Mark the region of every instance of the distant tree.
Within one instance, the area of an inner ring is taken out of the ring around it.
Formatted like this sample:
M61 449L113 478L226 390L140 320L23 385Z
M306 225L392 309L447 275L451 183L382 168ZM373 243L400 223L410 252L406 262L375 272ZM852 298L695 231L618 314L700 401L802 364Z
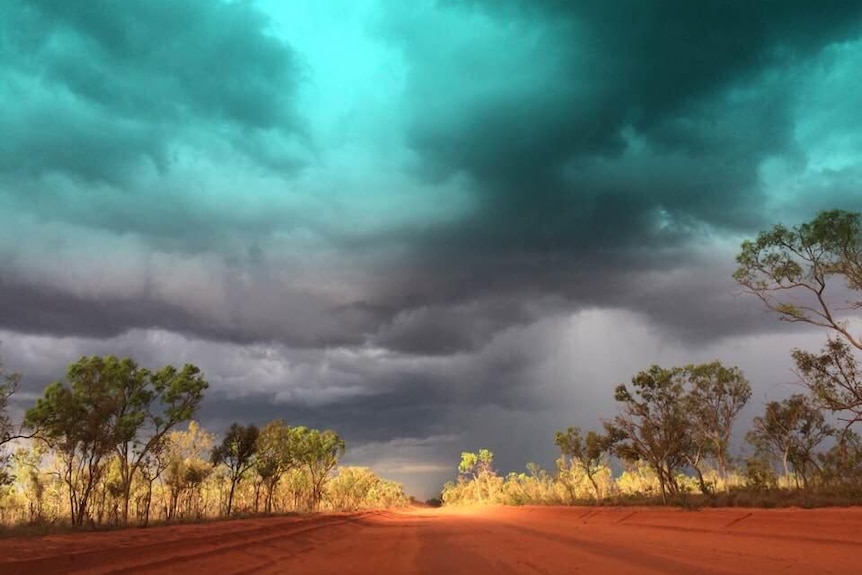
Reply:
M676 476L684 467L691 444L690 421L684 400L684 380L679 369L665 369L654 365L647 370L639 373L632 379L632 389L620 384L615 391L615 400L621 404L621 413L605 424L611 452L626 461L645 461L656 473L659 483L661 498L664 503L669 495L680 492Z
M811 399L801 394L796 394L780 402L773 401L767 404L763 415L754 418L752 429L747 435L747 440L755 447L755 456L770 461L780 460L785 473L789 475L792 466L797 482L801 478L803 487L808 488L812 472L820 471L815 450L828 438L834 436L835 431L825 420L823 413Z
M494 468L494 453L487 449L479 449L479 452L462 452L458 469L461 479L471 483L473 487L473 502L488 503L495 499L499 486L499 478Z
M233 501L236 487L243 477L254 465L259 430L255 425L244 426L234 422L225 435L222 442L212 450L212 464L217 465L224 464L228 471L228 476L230 483L230 489L226 509L226 515L231 516Z
M258 475L263 483L265 490L264 512L272 513L273 494L278 484L285 473L297 465L297 435L292 433L290 428L283 420L278 420L268 423L261 431L257 440L255 466Z
M460 474L473 479L479 478L483 474L494 472L493 465L494 453L487 449L481 449L477 452L462 452L458 470Z
M702 493L709 493L713 490L704 478L704 462L709 458L714 458L721 474L726 475L728 456L733 426L738 415L751 396L750 385L737 367L728 368L716 361L710 363L665 369L655 365L637 374L632 380L632 390L622 384L615 389L615 400L621 404L621 414L605 423L606 437L594 439L623 460L634 462L640 460L646 462L654 471L658 480L662 500L681 491L676 477L688 467L695 472Z
M817 454L819 464L824 481L832 486L850 486L858 489L862 484L862 437L851 430L845 429L841 434L840 441L836 442L829 450Z
M733 426L740 412L751 397L751 386L738 367L725 367L719 361L705 364L685 366L684 372L689 388L686 402L692 431L692 439L696 451L715 458L720 475L727 478L729 452ZM699 470L698 465L692 461L691 466ZM702 484L704 479L699 475Z
M583 471L593 487L597 501L601 497L601 492L596 477L602 467L602 460L609 447L609 441L606 437L591 430L583 437L580 427L568 427L565 432L556 432L555 443L560 450L563 457L567 457Z
M296 449L297 462L307 471L310 479L310 508L318 511L323 495L325 486L331 472L345 452L345 442L337 433L331 430L322 431L303 427L292 427L294 445Z
M185 514L199 514L200 487L211 474L213 467L210 459L215 443L214 435L206 431L195 421L190 421L186 431L176 430L165 435L164 447L160 455L165 461L164 482L168 490L169 497L165 514L168 520L174 519L179 513L181 500L185 499Z

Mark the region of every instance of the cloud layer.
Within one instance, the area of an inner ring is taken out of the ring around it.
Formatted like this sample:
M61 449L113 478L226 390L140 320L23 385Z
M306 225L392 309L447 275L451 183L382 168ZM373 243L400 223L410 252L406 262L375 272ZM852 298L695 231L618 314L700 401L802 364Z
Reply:
M798 222L825 208L862 209L860 186L862 15L858 2L679 2L437 1L345 0L326 4L186 1L141 3L5 2L0 9L0 324L5 362L25 372L28 398L82 353L125 353L151 363L197 362L215 383L203 417L216 428L234 417L260 421L273 417L338 428L356 448L353 457L393 470L427 493L460 450L493 443L505 465L551 457L553 429L575 423L588 426L612 411L611 388L651 362L739 358L762 393L785 381L778 345L817 344L813 335L784 331L753 302L739 297L730 276L740 240L778 221ZM740 341L762 353L741 354Z

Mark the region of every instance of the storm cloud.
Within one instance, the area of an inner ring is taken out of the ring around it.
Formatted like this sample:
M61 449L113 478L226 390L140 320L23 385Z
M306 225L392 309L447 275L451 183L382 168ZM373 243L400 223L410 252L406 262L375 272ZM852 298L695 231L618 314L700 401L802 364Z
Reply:
M509 469L528 460L551 461L554 429L577 423L588 428L613 411L612 388L649 364L716 359L739 364L754 380L756 400L786 391L790 347L819 344L821 334L785 327L739 292L731 277L739 242L776 222L797 223L828 207L862 211L862 76L862 6L851 0L812 2L471 0L283 2L61 2L13 1L0 5L0 329L4 361L26 375L18 409L81 354L122 353L147 364L196 362L214 384L201 417L217 431L236 418L260 422L277 417L298 423L336 428L346 436L353 460L391 471L421 493L432 494L461 450L488 444Z

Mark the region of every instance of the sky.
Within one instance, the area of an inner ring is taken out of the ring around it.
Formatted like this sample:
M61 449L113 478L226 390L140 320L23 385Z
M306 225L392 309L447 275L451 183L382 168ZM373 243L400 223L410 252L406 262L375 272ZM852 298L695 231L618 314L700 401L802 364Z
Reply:
M6 367L24 374L15 409L25 408L80 355L127 354L148 368L190 362L201 367L211 385L198 419L210 430L283 418L290 424L335 428L348 441L347 463L370 466L424 499L455 475L460 451L491 448L501 471L520 470L529 460L552 466L554 432L571 424L593 429L615 414L613 388L654 363L668 366L716 360L743 368L755 393L742 419L750 420L766 401L796 392L789 350L820 348L826 334L781 323L731 279L740 242L777 223L798 224L826 209L862 210L862 7L858 0L655 0L316 0L268 1L150 0L146 2L9 0L0 4L0 349Z

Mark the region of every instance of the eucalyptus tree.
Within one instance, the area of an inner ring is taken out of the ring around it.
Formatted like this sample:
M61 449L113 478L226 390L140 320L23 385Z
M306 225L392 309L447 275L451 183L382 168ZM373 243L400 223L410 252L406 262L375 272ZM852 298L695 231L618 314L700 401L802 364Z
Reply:
M562 457L567 457L583 471L593 487L597 501L601 497L601 491L595 478L601 469L604 456L610 446L608 438L594 431L590 431L583 435L581 429L576 426L567 428L566 432L558 431L555 437L555 445L560 449Z
M744 242L736 259L739 266L734 276L747 292L756 296L783 321L809 324L825 328L830 334L828 343L819 354L795 349L793 356L801 380L825 408L845 414L843 418L848 428L862 419L862 386L854 350L862 351L862 337L853 328L849 317L862 306L862 298L858 293L862 288L862 214L839 210L820 212L813 220L794 227L776 225L770 230L761 232L755 240Z
M621 406L619 415L604 423L611 452L626 461L644 461L654 470L658 479L662 501L666 503L668 495L679 493L679 485L675 476L683 470L690 445L690 422L684 400L684 382L678 368L667 369L654 365L647 370L640 372L633 377L631 390L625 385L616 386L614 398Z
M692 438L697 452L715 459L720 476L727 477L728 463L733 427L739 414L749 400L752 393L750 384L738 367L726 367L717 361L705 364L685 366L684 371L688 386L686 402L691 424ZM692 467L699 470L699 466L692 462Z
M244 426L234 422L225 435L222 442L213 449L211 459L214 465L224 464L228 471L228 477L230 484L228 499L226 503L226 516L231 515L236 487L248 471L252 469L256 461L255 457L257 450L257 441L260 433L258 428L254 425Z
M500 482L494 467L494 453L488 449L480 449L476 452L462 452L458 468L459 476L471 482L474 489L474 497L480 504L494 499L499 488L494 484Z
M703 466L706 459L715 458L722 473L726 473L728 454L733 425L739 413L751 396L750 385L737 367L726 368L719 361L706 364L667 368L654 365L634 376L631 388L621 384L615 389L615 399L620 405L621 413L605 424L606 438L594 437L593 454L586 453L586 445L579 446L582 458L595 455L600 446L606 446L610 452L627 461L644 461L654 470L658 479L662 500L681 491L676 477L690 467L696 474L702 492L709 493L711 489L704 479ZM566 437L558 434L558 440L566 444Z
M139 367L132 359L109 356L83 357L68 367L67 384L56 382L47 387L44 394L25 415L25 422L53 449L58 452L65 465L64 479L69 489L74 525L81 525L87 516L87 505L93 488L101 477L108 457L115 455L118 459L122 500L122 523L127 524L132 483L136 475L169 430L181 422L190 419L198 406L208 385L197 367L188 364L179 370L170 365L155 372Z
M282 477L291 469L298 465L298 435L282 420L276 420L268 423L261 431L257 439L255 469L263 484L266 491L265 496L264 509L265 513L271 513L273 505L273 494Z
M321 431L300 426L292 428L294 445L296 450L296 460L308 474L310 480L309 507L314 510L318 509L323 496L325 486L331 472L344 454L346 448L344 440L334 431L330 430Z
M170 520L176 518L180 511L180 500L185 499L186 514L200 511L196 504L199 503L201 486L212 472L211 454L215 444L215 436L202 428L196 421L190 421L186 430L176 430L166 434L163 448L159 453L159 457L165 460L157 463L165 466L163 480L168 492L168 500L165 506L165 517Z
M44 441L55 453L62 463L62 476L68 492L72 526L82 526L88 517L88 507L93 490L101 478L107 461L118 445L115 416L118 408L108 378L97 377L80 362L69 367L67 378L70 384L55 382L48 386L43 395L25 415L25 424L32 429L38 430L38 438Z
M780 402L774 401L767 404L763 415L754 418L752 429L747 435L747 440L754 446L756 456L771 462L779 460L787 476L792 468L797 481L801 478L803 487L808 487L813 473L820 470L817 459L817 448L827 439L834 436L835 431L826 420L821 410L806 395L796 394Z

